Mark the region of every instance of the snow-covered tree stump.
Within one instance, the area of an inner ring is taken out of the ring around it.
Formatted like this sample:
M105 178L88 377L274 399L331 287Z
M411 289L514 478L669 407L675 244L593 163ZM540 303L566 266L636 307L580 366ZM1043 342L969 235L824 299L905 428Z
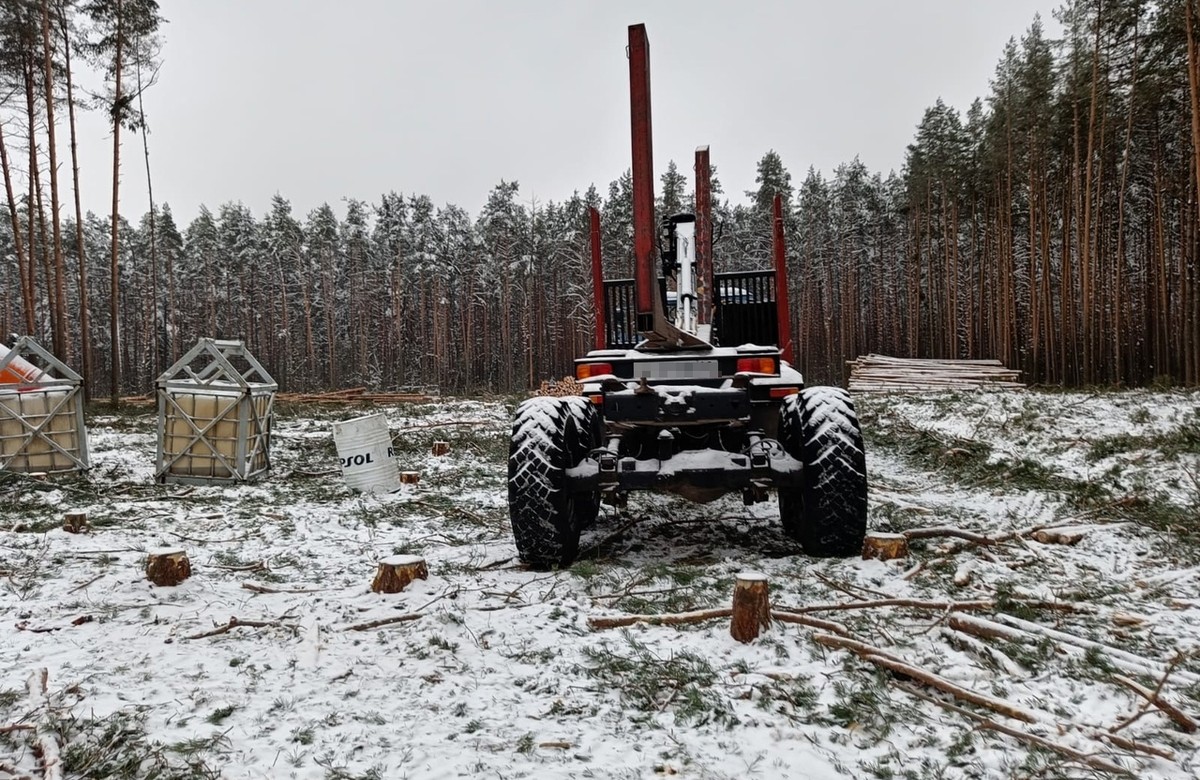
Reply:
M418 556L399 555L380 560L376 574L371 587L373 592L382 593L393 593L402 592L414 579L428 579L428 570L425 560Z
M65 513L62 527L65 532L74 533L86 533L88 529L88 517L86 512L70 512Z
M419 472L413 471L402 471L400 474L401 483L406 484L416 484L419 482L420 476Z
M147 578L157 586L173 586L179 584L190 576L191 572L190 562L185 551L180 548L159 548L149 550L146 568Z
M431 452L433 456L441 457L447 455L450 450L450 444L446 441L434 441L432 447Z
M747 643L758 637L760 630L769 629L771 620L767 578L765 574L754 572L742 572L737 575L733 596L731 623L731 636L739 642Z
M885 561L895 559L908 557L908 544L907 539L903 534L883 533L873 533L867 535L864 539L862 555L862 559L876 559Z

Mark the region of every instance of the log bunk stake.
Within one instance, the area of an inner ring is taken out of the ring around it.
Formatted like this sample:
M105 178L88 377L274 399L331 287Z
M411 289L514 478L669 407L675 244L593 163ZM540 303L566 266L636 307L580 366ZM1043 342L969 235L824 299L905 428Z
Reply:
M182 548L156 548L148 551L148 557L146 567L146 577L157 586L173 586L177 585L189 577L191 573L190 562L186 553Z
M402 591L415 579L428 579L428 570L425 560L417 556L399 555L380 560L376 574L371 586L372 591L378 593L397 593Z

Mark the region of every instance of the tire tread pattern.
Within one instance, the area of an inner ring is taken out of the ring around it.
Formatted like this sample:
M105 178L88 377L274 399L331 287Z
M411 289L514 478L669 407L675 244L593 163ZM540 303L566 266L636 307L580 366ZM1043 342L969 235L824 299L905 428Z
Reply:
M596 411L586 399L579 397L534 397L521 402L514 416L508 463L508 500L514 540L520 560L537 569L567 566L576 558L581 527L595 519L599 503L599 495L571 495L566 488L566 469L579 463L598 442L600 424Z
M786 531L800 542L806 554L823 557L844 557L861 553L867 522L867 481L864 444L853 402L844 389L829 387L812 387L786 399L782 411L781 440L788 453L802 461L804 472L801 490L780 491L781 518Z

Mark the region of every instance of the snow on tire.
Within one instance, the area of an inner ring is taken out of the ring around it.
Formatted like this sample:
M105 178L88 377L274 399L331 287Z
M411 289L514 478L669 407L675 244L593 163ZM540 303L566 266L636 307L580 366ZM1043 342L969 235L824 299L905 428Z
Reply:
M828 557L861 554L867 519L867 483L863 439L852 401L844 389L829 387L812 387L784 400L781 416L780 440L786 450L803 464L803 479L800 489L780 490L780 512L785 531L800 542L806 554Z
M603 425L600 413L589 399L582 397L565 397L571 417L575 424L574 434L568 441L571 466L577 465L603 444ZM579 493L574 496L574 508L577 527L581 529L592 525L598 516L601 500L600 491L589 493Z
M543 569L569 565L577 555L581 523L595 518L595 509L590 509L589 496L575 496L566 487L566 470L584 458L590 448L582 435L588 424L583 398L535 397L522 402L515 413L508 464L508 497L514 540L520 559L534 568Z

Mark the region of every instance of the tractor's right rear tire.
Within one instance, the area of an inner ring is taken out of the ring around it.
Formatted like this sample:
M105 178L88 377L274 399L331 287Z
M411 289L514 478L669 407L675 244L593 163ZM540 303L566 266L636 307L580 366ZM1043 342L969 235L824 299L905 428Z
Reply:
M867 480L863 439L852 401L844 389L829 387L812 387L785 399L781 412L779 440L789 455L801 461L803 472L801 487L779 490L781 521L786 532L799 541L806 554L822 557L844 557L861 554L867 521Z
M595 519L599 503L599 494L573 493L566 485L566 470L582 461L599 442L599 422L591 403L580 397L535 397L522 402L514 417L508 465L508 497L514 541L520 559L534 569L542 570L570 565L577 555L581 528Z

